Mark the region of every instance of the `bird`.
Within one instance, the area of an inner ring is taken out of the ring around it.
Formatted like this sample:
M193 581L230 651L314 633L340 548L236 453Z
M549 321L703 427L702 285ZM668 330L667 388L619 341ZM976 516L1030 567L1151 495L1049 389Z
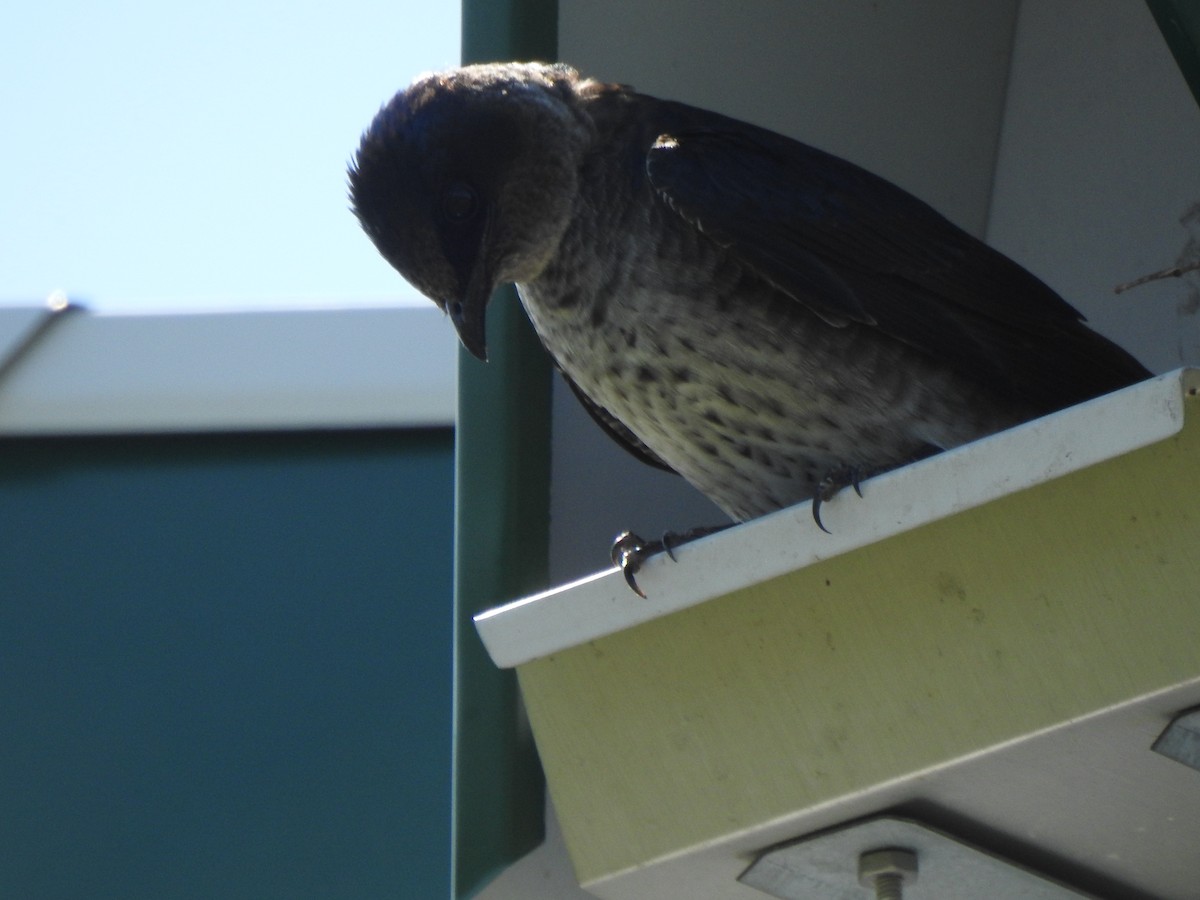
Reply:
M1143 380L1150 374L1133 356L1085 325L1082 315L1037 277L896 185L844 159L753 124L586 76L564 63L502 63L470 65L420 76L383 106L364 133L347 171L352 211L385 260L448 315L466 351L486 361L486 308L495 288L512 282L535 330L569 387L604 431L644 462L680 474L738 523L810 499L819 526L819 503L844 486ZM624 566L635 571L651 543L632 536Z

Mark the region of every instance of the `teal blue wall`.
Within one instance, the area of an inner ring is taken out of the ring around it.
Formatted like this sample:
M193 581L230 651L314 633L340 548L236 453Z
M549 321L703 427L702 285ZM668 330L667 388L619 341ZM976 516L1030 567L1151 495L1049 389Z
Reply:
M440 897L448 895L450 830L452 435L446 430L0 441L0 898L312 898Z

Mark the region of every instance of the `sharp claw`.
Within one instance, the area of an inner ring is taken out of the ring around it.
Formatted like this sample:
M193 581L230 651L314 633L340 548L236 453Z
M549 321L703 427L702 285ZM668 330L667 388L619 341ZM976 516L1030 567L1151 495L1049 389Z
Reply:
M648 599L646 595L636 582L635 577L636 566L630 565L626 565L622 567L622 571L627 584L637 595L644 599Z
M820 516L820 508L824 499L821 491L819 491L813 496L812 505L812 516L814 521L821 530L828 534L833 534L823 523Z
M660 542L664 551L670 559L674 562L678 561L674 553L674 542L677 536L674 532L665 532Z
M858 466L854 466L832 471L820 483L813 496L812 507L812 514L815 522L821 530L828 534L832 533L823 523L820 516L821 505L847 486L852 487L857 495L862 499L863 495L861 485L862 471Z
M627 531L621 533L614 541L610 551L610 557L614 565L620 568L627 583L632 590L641 597L645 599L646 595L636 582L635 576L644 558L646 547L644 540L639 536L631 532Z

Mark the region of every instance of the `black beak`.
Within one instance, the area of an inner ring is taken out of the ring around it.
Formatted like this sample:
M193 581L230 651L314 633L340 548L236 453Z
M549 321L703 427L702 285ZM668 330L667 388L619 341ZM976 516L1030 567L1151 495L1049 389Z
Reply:
M482 362L487 362L487 355L485 327L487 295L481 300L476 297L469 296L463 301L454 300L449 303L447 309L462 344L470 353Z
M480 253L470 270L465 287L458 296L447 303L446 308L463 345L473 356L483 362L487 362L486 332L485 325L487 305L496 286L492 273L492 267L486 259L484 253ZM481 247L487 247L486 232L480 242Z

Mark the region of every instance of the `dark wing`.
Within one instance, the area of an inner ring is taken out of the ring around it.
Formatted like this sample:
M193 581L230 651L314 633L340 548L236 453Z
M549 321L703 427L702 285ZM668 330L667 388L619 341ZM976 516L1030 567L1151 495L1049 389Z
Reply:
M646 165L650 182L671 207L719 244L724 245L778 288L833 324L859 323L874 327L946 363L969 377L1048 412L1144 379L1149 373L1128 354L1082 324L1081 315L1037 278L902 189L842 159L768 131L678 104L669 104L664 124L676 124L649 151Z
M677 474L673 468L662 460L658 455L641 441L637 436L606 409L592 400L561 368L559 372L578 400L594 421L604 429L611 438L640 461L673 474Z

